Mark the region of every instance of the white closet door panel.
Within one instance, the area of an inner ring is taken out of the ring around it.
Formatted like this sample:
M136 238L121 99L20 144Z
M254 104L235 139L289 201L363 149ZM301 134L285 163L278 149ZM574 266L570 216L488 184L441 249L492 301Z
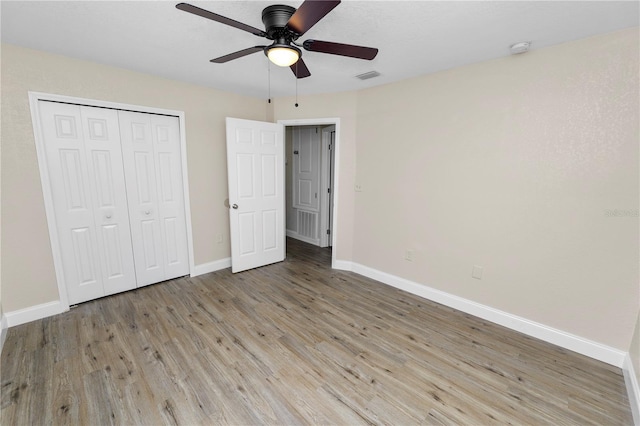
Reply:
M119 111L120 126L125 164L125 173L132 231L134 254L139 286L150 284L189 274L187 233L182 175L179 119L174 117Z
M189 274L188 247L183 185L179 119L177 117L154 115L150 116L153 140L156 177L158 188L158 208L163 255L162 262L164 263L165 279L169 279Z
M151 130L150 116L146 114L123 111L118 111L124 168L124 173L126 184L134 260L138 287L165 280L164 266L161 261L162 255L162 246L158 208L158 200L156 184L156 172L154 162L153 140Z
M85 228L77 228L71 229L72 252L75 258L75 265L80 286L90 285L96 282L98 279L96 272L93 246L95 246L95 242L93 238L93 232L87 227Z
M187 223L185 213L179 118L54 102L39 101L37 107L43 138L44 154L40 156L45 161L53 205L54 218L62 268L62 278L67 289L69 303L73 304L189 274Z
M167 265L175 265L181 261L179 246L179 226L177 218L166 218L163 222L167 245L166 255ZM186 273L180 274L185 275Z
M143 220L140 223L141 235L142 235L143 257L143 267L147 270L162 269L162 265L160 261L161 257L160 251L158 245L159 236L157 234L158 226L157 219Z
M81 114L87 163L94 203L93 213L96 226L96 237L105 295L112 294L136 288L136 277L135 273L127 203L117 111L109 109L89 107L81 107Z
M50 185L55 213L55 218L63 266L64 281L68 291L69 303L74 304L104 296L104 291L93 211L92 191L87 163L83 135L81 112L79 106L47 102L39 102L39 111Z
M102 236L105 254L105 272L108 279L118 279L123 277L127 274L125 262L131 264L131 269L133 273L133 258L131 254L127 260L125 257L122 248L122 240L120 236L123 228L115 224L110 225L102 225ZM135 288L135 279L133 283L133 288ZM131 248L129 244L129 252Z

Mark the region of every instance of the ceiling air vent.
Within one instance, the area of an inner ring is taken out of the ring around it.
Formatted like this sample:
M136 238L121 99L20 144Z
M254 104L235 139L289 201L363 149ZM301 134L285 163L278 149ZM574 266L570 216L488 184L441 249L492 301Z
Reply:
M361 80L365 80L377 77L381 75L379 72L375 71L371 71L356 76L356 78L360 79Z

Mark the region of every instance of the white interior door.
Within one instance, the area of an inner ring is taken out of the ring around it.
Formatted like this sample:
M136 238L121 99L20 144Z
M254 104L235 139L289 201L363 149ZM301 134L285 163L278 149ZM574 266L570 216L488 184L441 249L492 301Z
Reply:
M284 159L284 132L281 124L226 118L227 144L227 158L230 212L230 227L233 273L281 261L285 259L285 236Z
M39 102L38 105L56 221L65 282L70 305L137 287L133 263L126 197L124 187L117 115L115 111L51 102Z
M120 126L129 209L134 257L138 283L138 287L185 275L189 272L185 215L181 174L178 119L174 117L161 116L125 111L119 111Z
M297 127L293 129L293 147L294 151L293 160L293 178L294 182L293 191L293 207L299 209L303 209L308 211L319 212L320 169L321 137L317 127Z

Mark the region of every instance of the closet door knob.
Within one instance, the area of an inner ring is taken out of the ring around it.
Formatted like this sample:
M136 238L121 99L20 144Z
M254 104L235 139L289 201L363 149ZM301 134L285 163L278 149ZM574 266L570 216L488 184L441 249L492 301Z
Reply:
M112 215L111 214L107 214L106 217L106 219L111 219L112 217Z
M233 204L232 207L234 209L238 209L238 205L237 204Z
M145 211L145 215L147 215L147 216L151 214L151 212L152 211L149 210Z

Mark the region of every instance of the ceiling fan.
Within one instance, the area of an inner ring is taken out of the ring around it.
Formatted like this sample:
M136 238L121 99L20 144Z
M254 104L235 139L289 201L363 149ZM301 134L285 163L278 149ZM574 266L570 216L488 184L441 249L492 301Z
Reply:
M309 39L300 44L296 41L339 4L341 0L305 0L298 9L285 5L274 5L266 7L262 13L262 20L265 26L265 31L186 3L180 3L176 5L177 9L188 12L274 41L269 46L254 46L213 59L209 62L218 63L223 63L249 55L256 52L263 51L270 61L279 66L289 66L297 78L304 78L311 75L306 65L302 59L302 52L299 47L303 48L307 51L338 55L368 60L372 60L378 54L378 49L367 47Z

